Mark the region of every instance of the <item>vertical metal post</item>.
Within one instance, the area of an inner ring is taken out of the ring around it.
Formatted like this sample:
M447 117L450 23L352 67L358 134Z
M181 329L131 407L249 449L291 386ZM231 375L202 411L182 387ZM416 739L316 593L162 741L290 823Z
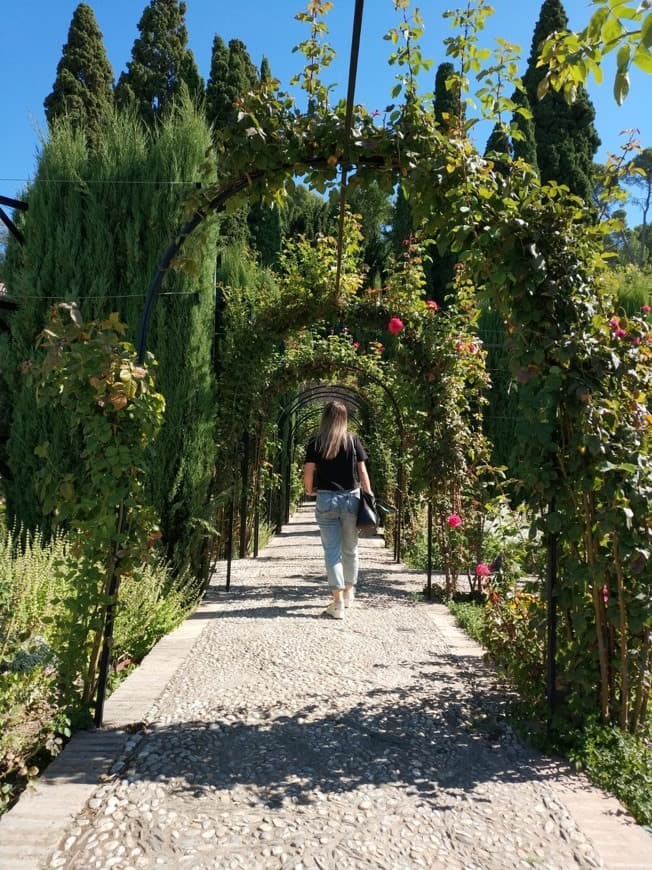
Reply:
M227 538L227 551L226 555L227 561L226 586L226 590L230 591L231 579L232 558L233 540L233 530L235 514L235 487L231 497L229 508L228 533Z
M547 602L547 696L549 717L548 722L548 728L550 729L557 699L556 690L556 662L557 640L557 587L558 583L557 570L557 536L549 531L547 538L548 555L546 596ZM549 506L549 516L555 511L554 499Z
M286 453L286 480L285 493L284 516L284 522L285 524L289 523L290 517L292 478L292 473L293 443L292 445L293 434L292 429L288 434L287 448Z
M241 492L239 518L240 525L239 546L239 558L243 559L246 555L247 510L248 504L248 492L247 492L249 477L249 432L245 431L242 441L242 449L243 451L241 463Z
M402 539L403 503L404 478L403 457L401 452L398 465L396 504L395 546L395 551L394 556L397 563L401 561Z
M94 717L94 723L96 727L101 727L103 719L103 713L109 674L111 650L113 645L113 633L115 617L115 610L120 583L120 575L117 569L119 560L117 553L121 546L122 538L126 530L127 516L127 510L123 502L119 508L116 523L116 538L111 556L111 573L107 583L106 590L109 600L106 609L104 624L102 653L100 658Z
M259 550L259 531L260 517L259 504L257 499L254 514L254 523L253 546L253 558L257 558Z
M433 518L432 503L429 498L427 508L427 592L428 600L432 600L432 534Z

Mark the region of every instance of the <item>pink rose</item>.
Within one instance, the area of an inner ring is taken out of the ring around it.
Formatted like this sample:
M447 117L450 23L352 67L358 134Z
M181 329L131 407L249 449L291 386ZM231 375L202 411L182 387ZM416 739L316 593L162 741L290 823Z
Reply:
M387 328L391 335L398 335L402 332L404 328L404 324L400 318L396 316L394 316L389 320Z
M489 566L485 563L478 563L475 569L475 573L476 577L485 577L490 576L491 572Z
M642 313L646 314L646 315L650 313L651 310L652 312L652 308L650 305L646 304L642 306L641 305L641 309Z
M425 303L427 309L431 311L435 312L437 311L439 307L436 301L432 300L427 300Z
M456 528L460 526L462 522L461 518L458 514L452 513L447 518L447 522L450 528Z

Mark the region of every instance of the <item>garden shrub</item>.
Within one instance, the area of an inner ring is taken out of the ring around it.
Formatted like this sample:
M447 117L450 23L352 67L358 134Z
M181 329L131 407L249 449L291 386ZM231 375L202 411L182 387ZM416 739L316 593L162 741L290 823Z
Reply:
M546 618L545 605L539 594L514 588L506 594L490 589L486 606L483 642L492 657L509 678L524 701L539 708L544 698L544 689L546 684L545 661L545 636Z
M23 786L58 752L70 731L71 721L86 724L89 720L89 710L81 703L79 679L80 655L66 640L78 622L86 619L72 596L74 583L80 572L79 556L72 542L59 534L46 542L41 534L23 536L10 532L0 536L0 813L7 809ZM137 568L123 579L115 626L112 664L139 662L158 640L182 621L195 603L195 587L184 577L173 576L161 559Z
M616 728L593 724L574 735L574 744L569 753L570 758L578 768L585 771L595 783L611 792L627 806L640 824L652 826L652 745L649 741Z
M450 600L448 603L448 607L461 627L474 639L481 644L485 645L485 626L484 605L480 603L474 602Z

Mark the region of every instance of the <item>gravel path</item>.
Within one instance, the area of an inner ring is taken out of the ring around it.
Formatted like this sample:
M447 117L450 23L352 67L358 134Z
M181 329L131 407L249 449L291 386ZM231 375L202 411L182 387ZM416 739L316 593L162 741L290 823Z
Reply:
M234 563L233 587L228 595L216 584L208 594L220 603L208 625L148 717L147 728L131 736L109 779L98 787L48 862L50 868L279 868L388 868L565 868L605 867L553 788L557 769L520 744L500 718L506 695L476 657L454 654L430 607L415 602L413 593L423 585L423 576L391 563L391 554L377 541L364 542L359 599L342 622L320 616L327 599L320 545L310 508L303 508L258 559Z

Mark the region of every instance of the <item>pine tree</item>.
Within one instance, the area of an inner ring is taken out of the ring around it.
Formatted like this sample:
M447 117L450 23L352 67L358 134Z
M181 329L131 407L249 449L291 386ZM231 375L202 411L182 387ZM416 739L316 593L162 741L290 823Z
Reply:
M204 85L191 50L187 47L188 35L185 23L186 3L175 0L152 0L145 9L138 25L140 35L134 42L131 61L127 65L127 71L121 74L116 90L116 101L120 107L134 105L142 119L149 124L160 118L185 87L191 99L197 101L204 94Z
M561 94L550 90L543 99L538 100L537 89L546 72L545 68L536 66L542 42L555 31L567 29L568 20L560 0L544 0L534 32L528 66L523 80L532 109L537 153L537 162L541 178L544 183L554 180L568 186L570 190L588 203L591 199L592 184L591 179L593 159L600 144L594 125L595 111L584 87L579 87L575 101L569 105Z
M52 90L44 102L45 114L50 129L59 117L66 116L76 129L83 129L91 145L98 145L103 127L114 105L113 88L113 71L106 54L101 33L92 10L86 3L80 3L74 12Z
M258 71L252 62L245 45L238 39L230 40L228 47L228 58L224 41L217 35L214 39L211 66L211 72L207 88L207 117L217 133L221 130L236 125L238 112L237 101L258 83Z

